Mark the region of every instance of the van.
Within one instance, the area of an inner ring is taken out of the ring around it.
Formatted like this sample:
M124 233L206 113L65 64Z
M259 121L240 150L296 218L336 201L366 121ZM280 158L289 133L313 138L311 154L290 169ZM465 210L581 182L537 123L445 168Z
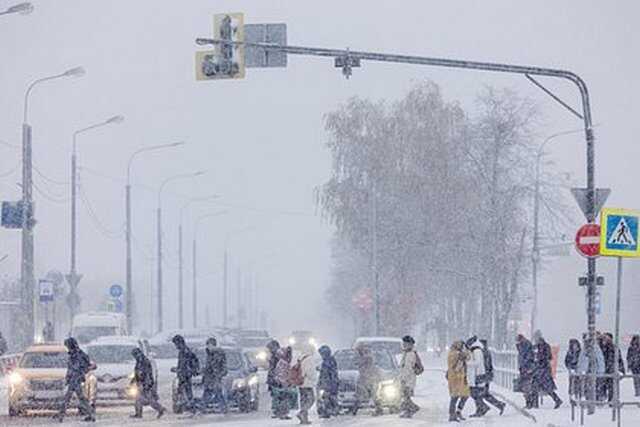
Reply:
M86 312L75 315L72 322L71 335L81 344L85 344L100 337L107 336L124 336L128 335L127 324L125 315L121 313L107 312Z

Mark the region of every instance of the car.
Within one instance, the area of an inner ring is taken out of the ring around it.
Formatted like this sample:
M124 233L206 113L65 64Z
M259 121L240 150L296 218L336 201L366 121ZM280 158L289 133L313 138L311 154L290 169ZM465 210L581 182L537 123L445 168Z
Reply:
M392 337L359 337L354 341L353 346L354 349L362 345L366 346L371 349L374 350L384 351L385 350L390 352L394 357L398 358L398 356L402 354L402 341L400 338Z
M272 339L268 337L239 337L236 341L236 345L244 350L245 353L253 365L262 369L268 369L270 355L266 346Z
M126 318L123 313L107 312L87 312L74 315L72 322L71 334L81 345L85 344L97 338L104 336L124 336L128 335Z
M312 331L302 330L296 330L298 331L293 331L288 340L288 343L292 348L295 351L306 353L314 353L318 348L317 341L314 337Z
M259 410L259 404L260 386L256 368L240 348L220 347L226 354L228 374L223 378L223 389L226 397L228 409L236 409L240 412L250 412ZM174 379L172 386L172 400L173 412L179 414L185 411L186 397L178 394L177 379ZM193 378L193 395L197 398L201 397L204 389L202 374ZM201 369L205 367L207 357L205 348L192 349L199 360Z
M31 346L22 354L16 368L9 374L8 383L8 413L10 417L26 415L29 410L58 410L62 404L66 390L65 381L67 369L68 353L66 347L60 344L40 344ZM86 376L83 389L84 394L91 405L95 408L96 400L97 380L93 372L89 372ZM71 405L77 406L75 395Z
M399 367L396 360L391 353L385 350L381 351L372 350L375 365L381 372L381 377L376 390L377 396L383 408L388 408L392 412L397 412L401 402L401 388L397 379ZM338 403L341 410L352 410L357 403L356 392L359 374L357 361L358 357L356 350L351 349L337 350L334 354L338 367L339 386L338 389ZM322 405L322 394L324 393L319 392L320 397L319 401ZM366 406L373 406L373 402L369 402Z
M158 371L155 360L150 353L150 348L147 340L129 336L121 337L102 337L86 345L86 351L89 357L97 366L95 373L97 381L97 395L96 399L97 403L124 404L132 404L137 396L138 391L136 387L131 384L135 366L135 360L131 353L134 348L139 348L150 360L157 385Z

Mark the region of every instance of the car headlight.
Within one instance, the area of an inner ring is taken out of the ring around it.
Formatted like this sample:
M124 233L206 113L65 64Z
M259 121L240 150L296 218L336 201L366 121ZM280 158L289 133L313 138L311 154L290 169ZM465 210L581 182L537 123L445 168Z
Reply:
M247 383L244 379L235 379L234 381L233 379L232 388L235 389L241 389L246 387Z
M128 375L128 379L131 381L134 380L135 376L135 373L132 373Z
M12 386L16 386L21 385L24 381L24 379L19 373L15 372L9 375L9 382Z
M288 341L289 343L289 345L295 345L296 343L296 339L294 337L290 337Z
M400 396L400 388L396 382L392 380L387 380L389 381L384 381L379 384L379 392L382 398L386 400L397 400Z
M261 351L256 354L256 359L263 362L267 360L268 359L268 355L266 351Z
M138 387L135 385L131 385L127 390L127 395L131 398L137 398L139 391Z
M249 380L247 384L251 387L257 385L258 383L258 377L256 376L252 376Z
M308 343L313 346L316 347L317 347L317 340L316 342L315 338L309 338Z
M319 398L321 399L323 398L325 394L325 390L321 389L320 389L318 393L319 394Z

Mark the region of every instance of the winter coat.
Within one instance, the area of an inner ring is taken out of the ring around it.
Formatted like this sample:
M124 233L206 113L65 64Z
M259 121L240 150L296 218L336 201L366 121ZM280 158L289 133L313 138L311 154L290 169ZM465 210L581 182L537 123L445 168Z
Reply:
M323 346L318 350L322 357L318 382L318 389L320 389L331 395L338 393L339 380L337 363L335 358L331 353L329 346Z
M376 367L373 355L370 350L363 350L358 352L358 357L356 361L359 373L358 378L358 384L364 387L377 384L381 378L380 370Z
M416 380L415 367L417 363L417 353L413 350L403 352L401 361L400 365L399 378L404 387L407 387L411 389L415 389L416 384Z
M277 353L279 349L279 345L277 341L272 341L267 344L267 349L269 352L269 362L267 376L267 384L269 388L276 386L275 374L276 368L278 361Z
M588 357L586 344L584 350L580 352L578 359L577 372L578 373L583 375L588 373L589 360ZM596 374L605 374L605 365L603 353L599 345L595 344L594 348L596 360Z
M530 393L533 387L533 375L535 368L535 357L532 344L527 339L523 339L517 343L518 357L518 364L520 388L522 393Z
M0 356L6 353L8 349L7 343L5 339L1 334L0 337Z
M79 348L78 344L74 338L68 338L65 342L68 352L67 370L65 379L66 385L75 385L84 383L86 375L91 370L91 362L87 354Z
M550 345L541 338L536 346L535 363L534 378L533 376L534 384L534 389L539 392L550 393L556 390L556 385L553 376L551 366L552 354Z
M627 355L627 361L628 369L634 374L640 374L640 338L636 338L634 337L628 350Z
M303 384L299 387L304 388L314 388L317 382L317 373L315 363L312 356L309 354L302 354L298 360L300 364L303 380Z
M493 365L491 351L487 348L483 347L481 348L484 366L484 376L480 380L482 382L487 384L493 381L494 375L494 369Z
M580 343L576 340L571 340L566 354L564 363L568 371L576 371L578 366L578 361L580 356L581 350Z
M151 363L145 355L140 352L135 356L136 362L134 370L134 375L133 382L137 385L139 389L146 393L151 392L155 389L155 380Z
M275 368L273 382L273 386L279 388L285 388L289 386L290 364L286 357L284 350L280 349L277 354L277 364Z
M226 353L221 348L215 348L212 350L207 349L206 352L207 357L205 366L202 372L203 378L203 383L205 387L217 386L221 383L223 378L228 374Z
M186 345L179 349L178 358L178 363L176 373L179 381L187 381L198 374L200 369L199 365L199 361L196 355Z
M463 348L464 343L460 342L451 346L447 360L448 364L447 377L450 397L470 397L470 392L469 385L467 379L467 363L470 358L469 352Z
M607 341L602 344L602 348L605 364L605 373L610 374L614 373L614 367L616 354L617 352L619 372L625 374L625 368L621 353L619 349L616 349L615 344Z
M487 376L486 375L484 360L483 354L481 349L477 347L473 347L471 352L471 356L467 364L467 381L470 386L482 386L485 384Z

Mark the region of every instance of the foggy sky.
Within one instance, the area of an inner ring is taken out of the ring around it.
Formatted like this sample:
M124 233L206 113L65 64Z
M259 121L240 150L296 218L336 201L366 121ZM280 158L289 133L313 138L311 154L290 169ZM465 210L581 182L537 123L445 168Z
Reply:
M88 74L80 79L64 79L39 86L30 97L29 120L33 127L35 165L48 179L69 182L71 135L76 130L122 113L126 122L83 134L78 141L81 182L97 218L92 219L81 201L79 205L78 271L86 276L80 284L83 297L103 295L112 283L124 283L124 182L129 155L142 146L186 140L186 147L140 156L133 168L134 276L146 326L155 253L155 212L158 183L173 174L206 169L206 176L171 183L163 198L166 260L165 276L167 327L176 326L177 226L180 208L188 197L222 194L219 203L198 204L185 215L187 266L191 263L190 249L195 216L227 208L230 214L203 222L199 235L201 283L209 288L199 307L210 306L216 324L225 232L251 226L255 228L230 240L233 285L237 268L255 271L262 306L269 311L280 334L302 327L321 329L323 294L329 280L329 228L315 213L313 189L329 178L330 164L322 123L323 115L352 96L396 100L414 83L429 78L440 85L447 100L458 100L471 111L474 97L483 85L509 87L537 101L543 114L539 139L559 131L580 128L582 123L520 76L364 62L347 81L329 59L290 56L288 69L249 69L245 80L196 82L194 78L194 38L212 35L213 13L243 11L247 23L287 22L289 44L377 51L566 68L580 74L589 86L596 129L596 185L614 189L608 206L640 208L636 187L640 177L636 164L640 155L637 99L640 94L637 21L640 5L630 0L611 3L579 0L561 2L465 1L277 1L37 0L32 16L0 16L0 140L19 145L24 91L31 80L82 65ZM548 261L542 277L541 322L546 334L557 341L584 327L584 296L576 281L587 265L573 250L570 257ZM69 186L47 181L34 171L35 183L52 201L35 191L38 224L35 230L37 277L54 268L69 271L69 201ZM577 134L556 139L547 149L558 170L570 172L576 184L585 185L584 136ZM0 228L0 254L11 254L0 266L0 275L19 275L19 232ZM20 171L0 180L0 200L18 200ZM574 106L579 106L579 94L570 83L545 80L546 84ZM605 319L613 308L613 260L598 263L606 268ZM0 145L0 175L19 163L19 152ZM191 268L186 269L186 301L190 303ZM575 207L575 226L585 221ZM15 3L1 0L0 10Z

